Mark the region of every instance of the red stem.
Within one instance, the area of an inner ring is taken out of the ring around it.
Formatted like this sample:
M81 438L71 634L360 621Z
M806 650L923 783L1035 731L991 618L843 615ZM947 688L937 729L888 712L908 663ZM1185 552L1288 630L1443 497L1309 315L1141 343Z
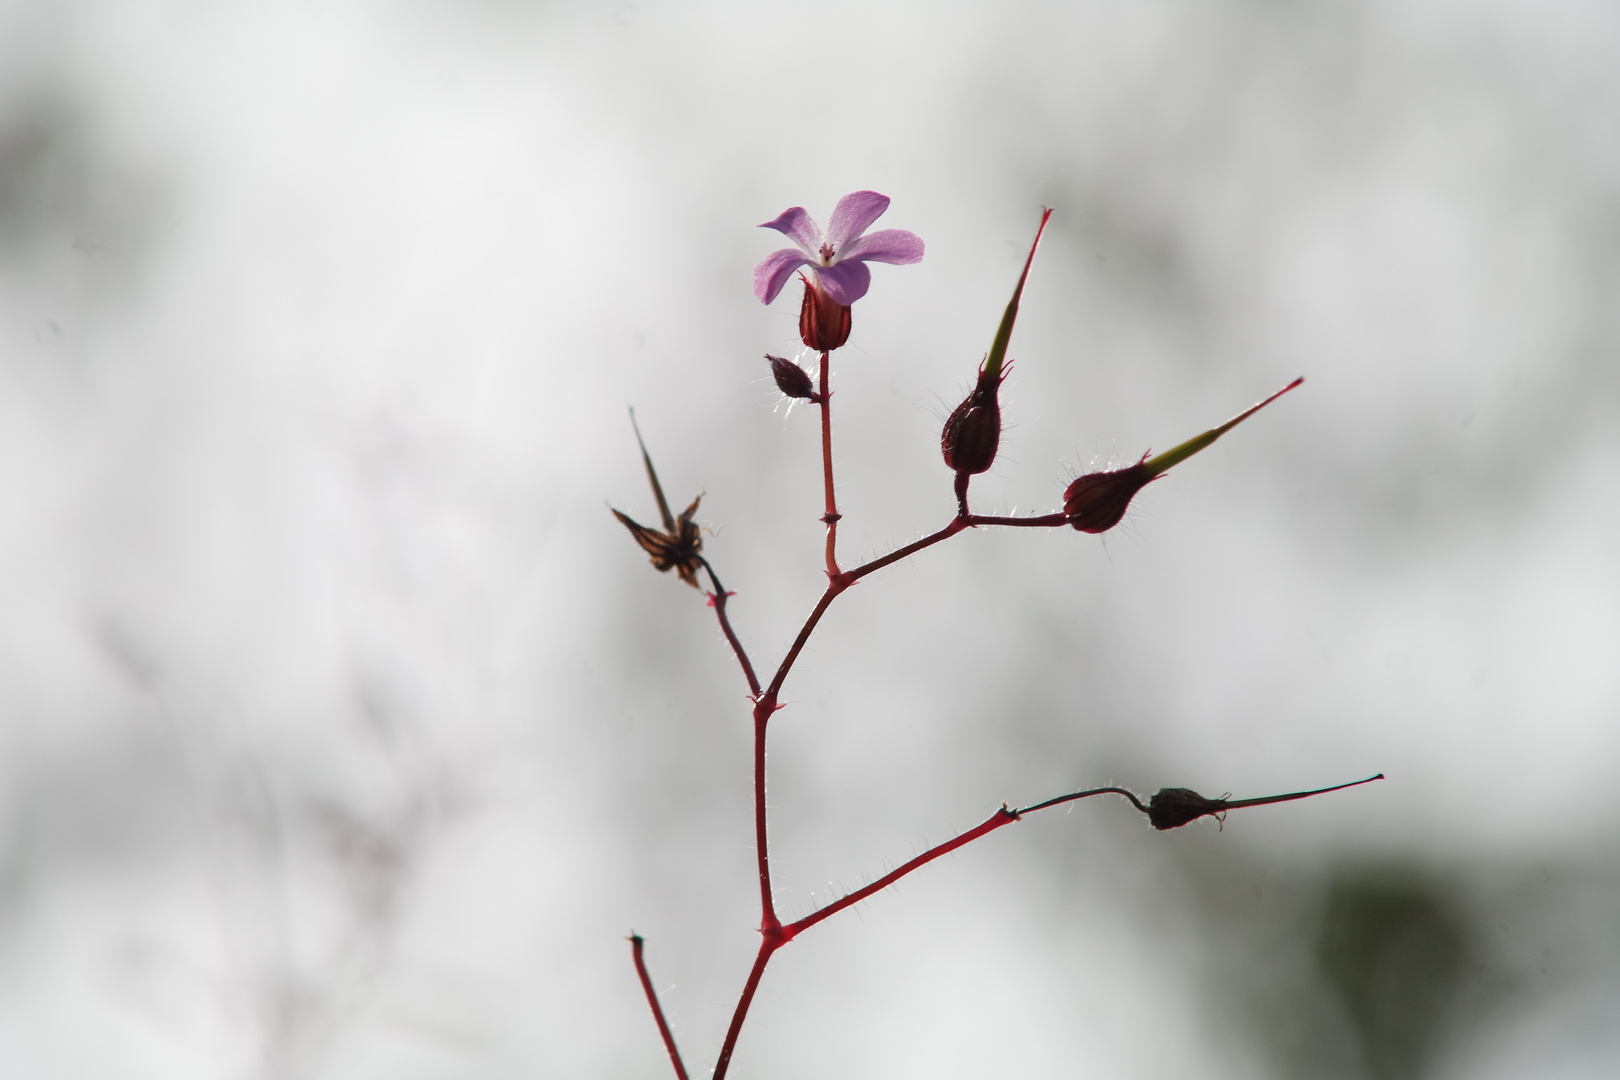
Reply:
M995 525L1017 527L1055 527L1069 523L1067 518L1062 512L1029 518L982 516L955 517L944 527L914 542L851 570L838 573L811 612L761 698L774 708L779 691L803 647L833 600L842 592L861 578L953 536L967 528L979 525Z
M968 524L973 526L988 525L1015 527L1055 527L1069 524L1069 519L1063 512L1034 517L1007 517L980 515L971 515L968 519Z
M844 575L840 574L826 589L807 619L760 700L760 704L766 705L774 711L779 691L800 652L833 599L849 586L843 582Z
M762 943L735 1010L712 1075L712 1080L724 1080L741 1029L765 968L770 958L784 941L778 936L767 936Z
M762 699L756 703L754 710L754 795L757 863L761 897L761 932L769 938L781 928L774 910L771 884L768 845L765 765L766 755L766 735L769 719L776 707Z
M730 623L726 611L727 600L731 594L724 589L712 567L707 560L700 557L700 561L710 577L714 590L710 600L724 635L731 646L743 670L752 695L757 699L761 691L754 669L746 652Z
M890 873L866 886L831 903L808 916L782 928L781 932L784 940L790 940L798 934L825 919L883 889L924 865L986 834L1018 820L1018 813L1003 806L984 822L962 834L921 854Z
M644 940L640 935L632 934L630 938L635 966L678 1080L688 1080L688 1076L678 1050L673 1036L660 1005L643 957Z
M836 580L841 574L836 559L836 544L837 524L840 519L835 496L832 454L829 377L829 352L823 351L820 356L819 377L819 402L822 420L821 427L825 501L825 513L823 519L827 526L826 555L826 570L830 579Z

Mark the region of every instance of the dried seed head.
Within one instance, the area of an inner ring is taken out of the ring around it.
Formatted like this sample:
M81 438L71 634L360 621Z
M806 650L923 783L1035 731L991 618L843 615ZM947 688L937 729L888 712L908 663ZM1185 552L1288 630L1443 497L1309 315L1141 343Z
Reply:
M996 373L981 369L975 388L953 411L945 422L941 437L941 449L945 464L960 475L971 475L986 472L991 466L998 451L1001 422L998 396L999 386L1011 369L1009 362Z
M765 358L769 361L775 383L780 391L787 397L806 400L814 400L816 396L811 376L801 367L792 361L782 357L766 354Z
M1064 495L1064 511L1074 529L1094 534L1105 532L1120 522L1135 494L1156 477L1144 464L1148 458L1145 454L1143 459L1134 465L1122 469L1094 472L1081 476L1068 486Z
M801 339L807 347L818 352L829 352L842 346L848 340L852 324L851 307L840 304L802 275L804 291L800 315L800 327Z
M630 416L643 459L645 470L659 510L663 531L643 526L618 510L610 507L614 515L648 555L651 563L661 573L675 568L680 580L698 589L697 571L706 564L702 556L702 529L693 519L702 497L701 492L678 517L672 514L631 409Z

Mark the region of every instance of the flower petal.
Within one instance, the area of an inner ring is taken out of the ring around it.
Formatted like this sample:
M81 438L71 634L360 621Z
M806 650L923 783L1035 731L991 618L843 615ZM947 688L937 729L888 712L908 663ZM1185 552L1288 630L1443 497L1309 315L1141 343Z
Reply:
M763 223L759 227L772 228L788 236L807 254L813 258L817 256L823 238L820 228L802 207L792 207L780 214L776 219Z
M802 251L795 249L780 249L765 258L753 270L753 282L755 295L763 303L768 304L773 301L798 268L811 262Z
M886 211L891 201L888 197L873 191L856 191L841 198L832 214L826 239L840 257L846 245L858 239L871 224Z
M842 261L830 267L817 268L817 274L822 290L836 302L847 306L862 298L869 289L871 276L868 267L861 261Z
M921 238L906 230L890 229L876 232L860 237L840 252L840 261L875 261L893 264L910 264L918 262L923 258L925 246Z

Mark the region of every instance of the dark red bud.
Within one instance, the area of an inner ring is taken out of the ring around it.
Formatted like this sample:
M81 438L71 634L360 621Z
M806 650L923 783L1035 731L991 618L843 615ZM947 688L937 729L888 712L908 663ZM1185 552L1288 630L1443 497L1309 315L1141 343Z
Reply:
M1229 807L1225 800L1210 800L1189 789L1177 788L1165 788L1152 796L1149 802L1148 815L1150 822L1155 829L1163 831L1180 827L1207 815L1219 815Z
M1012 369L1010 363L996 373L980 372L975 388L947 418L941 436L941 449L945 464L960 475L971 475L985 472L991 467L998 450L1001 427L998 393L1001 382Z
M842 346L849 339L852 323L850 306L840 304L801 275L805 288L800 315L800 327L801 339L807 347L818 352L829 352Z
M1158 475L1145 468L1147 454L1137 464L1120 469L1090 473L1077 478L1065 491L1064 511L1074 529L1095 534L1104 532L1119 524L1136 493Z
M811 376L801 367L792 361L782 357L766 354L765 358L770 362L773 378L779 390L787 397L812 401L816 396Z

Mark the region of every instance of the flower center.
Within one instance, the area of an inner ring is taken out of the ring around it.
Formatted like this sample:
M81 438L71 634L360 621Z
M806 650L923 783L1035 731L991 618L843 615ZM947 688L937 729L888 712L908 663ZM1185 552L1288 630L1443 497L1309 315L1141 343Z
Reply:
M835 254L833 247L828 243L824 242L820 247L819 251L822 266L829 266L833 265Z

